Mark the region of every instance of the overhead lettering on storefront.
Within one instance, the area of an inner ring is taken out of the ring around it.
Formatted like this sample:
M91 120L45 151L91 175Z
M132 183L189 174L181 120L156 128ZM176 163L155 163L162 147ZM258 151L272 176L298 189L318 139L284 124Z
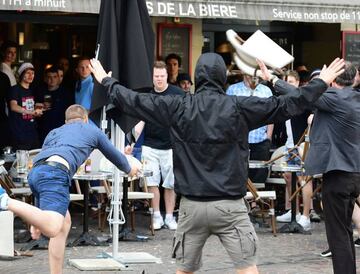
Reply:
M348 4L351 0L344 0L346 3L339 1L339 7L337 4L327 5L324 1L321 3L316 0L308 1L308 4L301 2L298 6L292 3L297 1L291 1L289 5L283 4L279 4L278 1L260 1L254 0L250 2L246 1L231 1L219 0L215 1L199 0L174 0L170 1L160 0L146 0L148 11L151 16L162 16L200 18L217 18L232 19L265 20L314 22L335 23L360 23L360 6Z
M212 18L235 19L252 20L275 21L287 21L333 23L349 23L360 24L360 5L358 1L352 0L309 0L305 1L291 0L284 1L260 0L243 1L237 0L145 0L150 16L174 17L197 18ZM98 14L101 0L0 0L0 10L58 11L63 12L88 13Z
M0 0L0 4L4 6L10 7L14 7L20 9L24 9L24 7L34 7L34 8L38 7L55 8L62 9L66 9L66 0Z
M192 3L174 2L166 2L146 1L148 11L150 15L163 16L169 16L192 17L202 17L225 18L238 18L237 10L235 5L222 4L216 3L200 3L196 2Z
M336 12L310 12L312 11L303 12L290 9L291 10L282 10L275 7L272 11L274 20L284 20L305 21L307 22L312 21L317 22L321 21L332 22L336 22L343 21L341 22L352 21L360 21L360 11L351 11L339 10Z

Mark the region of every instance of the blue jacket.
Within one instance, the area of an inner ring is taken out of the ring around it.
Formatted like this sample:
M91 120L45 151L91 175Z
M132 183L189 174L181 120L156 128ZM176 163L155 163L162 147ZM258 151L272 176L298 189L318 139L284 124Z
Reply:
M126 173L130 172L131 168L125 156L115 148L104 133L98 128L92 124L76 121L76 122L65 124L58 128L51 131L50 132L45 139L41 152L34 158L34 164L41 160L49 158L50 156L57 155L65 159L70 164L70 176L72 177L76 172L79 167L89 156L92 151L97 148L103 153L105 157L109 160L118 168Z

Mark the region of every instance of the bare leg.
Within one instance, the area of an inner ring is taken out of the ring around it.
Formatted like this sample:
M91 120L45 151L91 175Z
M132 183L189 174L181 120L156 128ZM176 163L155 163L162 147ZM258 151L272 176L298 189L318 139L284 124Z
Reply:
M34 226L41 231L42 234L51 238L56 236L62 228L64 220L64 216L59 213L52 211L44 211L38 208L24 202L13 199L9 199L8 205L8 209L17 215L29 224Z
M310 181L302 188L303 202L303 215L307 217L309 217L311 207L312 195L313 191L312 190L313 188L312 181ZM302 183L305 183L305 181L301 180Z
M173 189L164 189L164 195L166 211L166 214L173 214L173 212L175 207L176 195Z
M41 231L36 227L32 225L31 224L30 231L32 239L37 240L39 239L41 235Z
M251 266L244 269L237 269L237 272L235 273L240 274L257 274L259 273L256 265L252 266Z
M353 212L352 216L352 220L354 223L358 231L359 236L360 238L360 210L359 206L355 203Z
M153 207L154 212L159 211L160 211L160 195L159 188L155 186L149 186L148 188L149 192L154 194L154 196L152 200L151 201L152 209Z
M289 199L291 195L291 173L287 172L283 174L284 180L285 178L286 185L285 208L287 210L291 208L291 204L289 200Z
M61 274L62 272L63 266L66 241L71 225L71 218L69 212L67 211L63 225L60 231L56 237L52 238L50 238L49 245L49 257L50 273L53 274Z
M291 192L291 180L292 174L288 172L287 172L283 174L284 180L285 178L286 186L286 195L285 208L286 210L291 209L291 202L289 201L289 197L290 199L292 193ZM299 201L297 196L296 198L296 213L300 212L299 211Z

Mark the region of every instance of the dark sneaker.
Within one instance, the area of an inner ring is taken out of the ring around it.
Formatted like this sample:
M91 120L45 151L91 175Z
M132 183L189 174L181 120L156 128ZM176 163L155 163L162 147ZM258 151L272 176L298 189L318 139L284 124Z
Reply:
M316 211L312 209L310 212L309 216L312 223L313 222L320 222L321 220L320 216L315 212Z
M331 257L332 255L332 253L330 249L328 249L320 253L320 256L325 257Z
M354 242L355 247L360 247L360 238L357 238Z
M7 206L8 198L9 198L5 190L0 186L0 211L3 210L7 210Z

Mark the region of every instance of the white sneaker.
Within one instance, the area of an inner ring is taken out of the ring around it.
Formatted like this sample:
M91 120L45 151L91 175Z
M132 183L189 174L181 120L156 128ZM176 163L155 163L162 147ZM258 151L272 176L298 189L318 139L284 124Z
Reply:
M305 231L309 231L311 228L311 223L310 218L303 215L301 215L300 219L297 221L299 225L300 224L302 226Z
M291 222L291 210L289 210L289 211L282 215L276 217L276 221L279 222ZM296 216L296 221L299 221L301 216L301 215L299 212Z
M161 229L164 224L163 218L161 217L153 217L153 228L154 230L158 230Z
M174 217L170 218L172 219L165 219L165 225L168 229L172 230L176 230L177 228L177 223Z

